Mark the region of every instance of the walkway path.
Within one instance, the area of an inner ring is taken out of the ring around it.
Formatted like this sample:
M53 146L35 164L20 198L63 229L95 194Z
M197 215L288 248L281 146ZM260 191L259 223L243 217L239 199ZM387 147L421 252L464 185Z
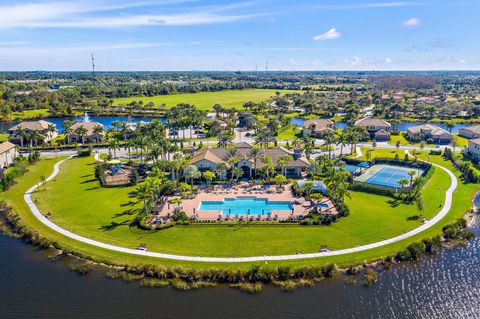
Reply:
M419 227L403 234L389 239L365 245L340 250L314 253L289 255L265 256L239 257L213 257L185 256L146 251L116 246L104 243L75 234L58 226L43 216L30 196L43 183L39 183L30 188L24 195L24 199L34 215L37 219L48 227L65 236L78 241L98 247L119 252L143 256L185 261L206 262L221 262L230 263L264 261L273 261L303 259L341 255L359 252L395 243L416 235L426 230L434 225L442 219L449 211L452 205L452 195L457 186L458 181L456 177L451 171L444 167L433 163L433 165L447 172L451 180L451 184L445 195L445 202L439 213L434 217ZM53 173L47 178L45 182L52 180L59 172L59 168L62 163L72 158L72 156L55 164Z

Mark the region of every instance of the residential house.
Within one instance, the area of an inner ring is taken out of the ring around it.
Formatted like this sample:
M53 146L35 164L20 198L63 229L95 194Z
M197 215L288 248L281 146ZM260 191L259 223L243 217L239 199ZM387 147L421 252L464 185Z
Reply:
M321 138L325 132L334 132L335 128L334 124L331 120L327 119L309 119L304 122L303 129L303 135L306 136L310 136L318 138Z
M407 136L410 140L414 141L427 140L432 140L433 143L444 144L449 144L452 140L452 134L445 130L437 126L430 124L424 124L420 125L414 126L407 129Z
M465 155L466 155L471 158L476 160L480 160L480 138L477 138L469 140L467 148L464 151Z
M309 160L305 157L301 149L290 150L280 146L273 148L262 149L262 155L256 159L256 166L251 155L252 145L245 142L235 144L238 154L238 161L233 166L243 169L243 177L249 178L255 175L255 166L259 171L263 166L262 158L266 156L270 158L278 173L282 170L279 160L284 156L291 156L292 160L285 164L286 175L292 177L301 177L302 172L306 170L310 164ZM223 163L229 168L232 168L228 161L229 148L204 148L195 152L190 164L197 166L202 171L210 170L215 172L218 164ZM228 172L222 172L224 176Z
M362 118L364 119L357 120L354 124L354 126L358 126L365 127L369 134L372 139L379 141L386 141L390 139L391 124L386 121L382 119L372 118Z
M6 168L11 165L18 156L19 154L17 146L15 144L8 142L4 142L0 144L0 170L4 168Z
M466 138L476 138L480 137L480 125L473 125L471 126L470 126L462 128L459 129L459 135Z
M58 136L58 132L56 128L55 124L42 120L36 121L30 121L22 122L16 125L8 130L9 136L9 141L15 144L21 145L25 145L27 143L34 145L42 144L50 141ZM54 130L50 130L50 128L54 128Z
M71 142L86 143L88 142L93 143L98 143L103 141L105 136L105 132L103 131L103 125L97 122L80 122L74 124L71 128L72 132L70 135ZM81 127L86 128L85 134L82 139L81 135L77 134L77 130ZM96 127L101 127L102 130L97 130Z

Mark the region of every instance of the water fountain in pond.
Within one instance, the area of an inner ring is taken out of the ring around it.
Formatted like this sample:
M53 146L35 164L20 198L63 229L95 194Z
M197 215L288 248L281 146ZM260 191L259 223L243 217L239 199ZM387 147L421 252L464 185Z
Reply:
M83 120L83 122L90 122L90 120L89 116L87 112L85 112Z

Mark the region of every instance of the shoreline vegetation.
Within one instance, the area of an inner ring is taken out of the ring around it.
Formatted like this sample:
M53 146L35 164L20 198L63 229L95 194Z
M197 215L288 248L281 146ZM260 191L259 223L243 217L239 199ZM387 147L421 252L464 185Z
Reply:
M472 233L467 230L467 222L471 220L473 215L471 211L467 212L466 219L460 218L441 227L441 236L437 234L431 237L420 234L423 239L417 240L391 254L379 258L379 254L375 257L359 262L341 263L337 265L334 260L326 260L320 264L311 262L307 259L302 265L290 264L277 264L272 262L268 264L254 263L239 267L223 267L219 265L196 267L179 263L151 264L147 261L143 263L135 262L116 263L94 255L80 252L81 250L71 249L58 238L52 239L45 237L40 231L32 229L13 208L3 202L0 208L5 220L1 227L3 232L17 238L22 238L27 242L45 248L53 247L58 250L58 255L72 255L80 260L71 266L71 270L85 275L97 264L109 266L108 277L130 281L138 281L143 287L159 287L169 285L177 289L183 290L194 289L222 284L251 293L259 292L267 284L273 284L284 290L290 290L301 287L311 286L324 279L334 277L342 274L359 276L363 278L361 282L367 286L373 284L376 280L376 272L388 269L394 264L400 261L416 260L425 254L436 254L441 247L448 247L465 245L467 240L473 237Z
M129 282L138 282L140 286L149 288L170 286L179 290L188 290L225 285L250 293L260 293L265 285L270 284L278 287L285 292L304 287L311 287L325 279L337 277L342 274L356 279L349 278L349 282L357 282L369 287L376 282L379 272L386 271L399 262L414 261L419 259L424 255L435 255L443 248L464 247L475 235L466 229L477 214L473 212L467 212L463 218L443 226L443 233L432 238L426 238L419 242L415 242L409 245L403 250L394 255L358 265L352 265L346 268L340 268L334 263L329 263L322 266L304 266L300 267L284 266L272 267L267 264L263 265L253 264L249 268L236 270L230 269L213 268L201 269L187 268L180 265L170 267L150 265L123 265L111 264L96 260L72 251L65 250L57 242L53 242L43 236L23 223L20 217L5 203L0 203L0 211L2 218L0 225L0 231L5 235L22 240L26 243L46 249L55 249L55 253L49 259L58 260L67 256L72 256L75 260L69 265L70 270L81 275L87 275L96 266L106 267L106 276L112 279L118 279Z

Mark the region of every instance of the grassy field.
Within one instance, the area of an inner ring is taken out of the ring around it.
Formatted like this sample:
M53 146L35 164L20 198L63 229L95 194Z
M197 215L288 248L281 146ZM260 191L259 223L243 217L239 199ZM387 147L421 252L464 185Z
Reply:
M243 104L250 101L258 103L259 102L266 101L271 97L275 95L277 91L281 92L283 94L297 91L260 89L249 89L247 90L238 90L214 92L206 92L157 96L151 97L139 97L119 98L114 100L114 105L125 105L133 101L143 101L145 105L150 102L154 103L156 107L165 104L167 108L172 107L180 103L187 103L192 104L203 110L212 110L213 104L219 104L227 108L241 108Z
M13 120L26 119L31 119L39 117L46 117L50 115L50 113L48 109L36 109L34 110L26 110L22 112L13 112L12 117Z
M131 195L133 188L102 189L93 178L93 161L88 157L68 161L62 165L61 174L34 195L42 212L51 212L53 221L68 229L92 238L126 247L135 247L145 242L151 251L173 252L179 254L210 256L235 256L261 254L296 253L298 249L303 252L314 252L324 245L334 249L350 247L391 237L417 227L420 222L408 221L407 217L418 214L414 206L395 203L390 198L354 192L348 202L352 214L331 226L305 227L294 225L276 226L220 226L216 225L176 226L165 231L152 232L142 231L129 225L140 205ZM0 198L9 202L26 223L63 246L99 260L117 263L141 263L194 266L198 267L245 268L250 264L216 264L190 263L135 256L105 250L80 243L64 237L45 227L31 215L23 200L23 193L33 184L39 182L39 175L50 175L55 160L44 160L31 168L27 174L19 179L19 183L6 193L0 193ZM269 265L288 264L293 266L323 264L333 261L341 265L363 262L395 253L410 243L439 233L443 225L461 216L470 207L473 194L480 186L472 184L460 184L458 191L454 193L454 206L444 220L423 233L401 242L364 252L340 256L281 262L269 262ZM435 215L443 202L444 192L449 184L448 175L438 168L423 192L427 218ZM441 164L452 169L451 164L438 156L430 156L430 160Z
M388 143L396 146L397 142L400 142L400 145L406 145L419 146L421 142L418 142L414 143L407 140L404 135L399 134L401 135L391 135L390 139ZM457 134L453 134L455 139L457 140L457 147L466 147L468 144L468 139L462 137ZM436 144L425 144L425 146L431 147L435 147L438 145Z
M391 158L393 159L398 154L399 158L403 160L405 155L405 151L401 150L391 149L381 149L375 148L377 149L361 147L362 155L359 159L364 160L368 159L367 158L367 151L371 151L371 159L375 158L376 157L387 158Z
M293 141L296 137L300 137L301 133L302 130L296 126L292 124L287 126L283 127L277 131L278 135L276 140L288 140Z

